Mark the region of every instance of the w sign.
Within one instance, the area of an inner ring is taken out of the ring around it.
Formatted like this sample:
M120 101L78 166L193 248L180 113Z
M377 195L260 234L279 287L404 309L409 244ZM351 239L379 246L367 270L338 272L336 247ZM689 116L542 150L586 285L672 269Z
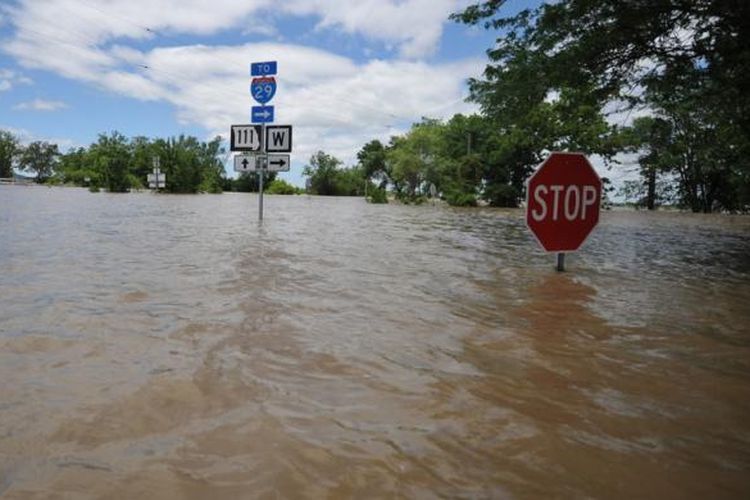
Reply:
M266 126L266 144L265 152L291 152L292 148L292 125L277 125L275 126Z

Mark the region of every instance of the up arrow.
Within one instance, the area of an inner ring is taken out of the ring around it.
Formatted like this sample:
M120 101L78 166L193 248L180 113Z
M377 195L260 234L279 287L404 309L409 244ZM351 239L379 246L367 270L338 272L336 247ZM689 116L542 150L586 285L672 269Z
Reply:
M247 168L248 164L249 163L247 159L245 159L247 158L243 159L242 164L244 168Z

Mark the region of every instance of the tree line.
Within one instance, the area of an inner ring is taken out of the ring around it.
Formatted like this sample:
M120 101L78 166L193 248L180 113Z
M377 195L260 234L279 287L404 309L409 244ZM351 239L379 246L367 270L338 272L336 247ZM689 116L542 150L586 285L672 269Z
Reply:
M229 190L238 191L257 191L259 182L256 174L245 174L236 179L227 178L223 164L226 154L220 136L206 142L191 136L152 139L140 136L129 139L120 133L100 134L96 142L87 147L74 148L63 154L59 152L58 145L39 140L22 147L19 139L10 132L0 130L0 177L13 177L13 167L34 174L36 182L88 186L92 190L103 188L111 192L126 192L132 189L141 189L148 186L147 178L157 163L161 172L167 176L164 191L172 193L218 193ZM287 194L299 193L298 189L275 177L276 173L267 173L266 187L270 193Z

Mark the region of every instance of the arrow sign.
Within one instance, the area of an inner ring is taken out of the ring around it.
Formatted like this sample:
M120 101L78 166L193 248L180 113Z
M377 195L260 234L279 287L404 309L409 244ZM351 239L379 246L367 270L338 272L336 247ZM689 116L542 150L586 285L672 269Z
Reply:
M275 94L276 90L276 81L274 77L262 77L258 78L254 78L251 83L250 90L252 96L259 104L265 104L271 100Z
M277 172L288 172L290 169L290 155L280 154L267 154L268 162L267 170Z
M259 162L257 161L258 157L257 155L242 154L234 157L234 170L237 172L256 172L259 168Z
M269 61L265 62L260 62L252 63L250 68L251 72L251 76L260 76L275 75L277 72L277 61Z
M274 106L253 106L251 109L251 121L254 123L269 123L274 121Z

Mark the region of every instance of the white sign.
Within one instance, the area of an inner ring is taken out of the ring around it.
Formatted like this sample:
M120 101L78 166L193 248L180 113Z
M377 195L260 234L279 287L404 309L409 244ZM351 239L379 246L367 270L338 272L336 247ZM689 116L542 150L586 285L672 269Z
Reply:
M288 172L290 169L290 155L286 154L252 155L254 154L242 154L234 157L234 170L237 172L256 172L262 170L272 172Z
M258 160L258 155L243 154L234 156L234 170L237 172L254 172L260 169L260 162L256 160Z
M230 151L258 151L261 149L262 141L262 125L232 125L231 128L230 147Z
M277 152L282 153L288 153L292 151L292 125L271 125L266 126L265 151L269 153Z
M290 169L290 155L286 154L268 154L267 157L267 163L266 170L274 172L288 172Z
M147 180L149 184L149 188L165 188L166 180L166 174L160 172L158 168L154 168L153 174L147 174Z

